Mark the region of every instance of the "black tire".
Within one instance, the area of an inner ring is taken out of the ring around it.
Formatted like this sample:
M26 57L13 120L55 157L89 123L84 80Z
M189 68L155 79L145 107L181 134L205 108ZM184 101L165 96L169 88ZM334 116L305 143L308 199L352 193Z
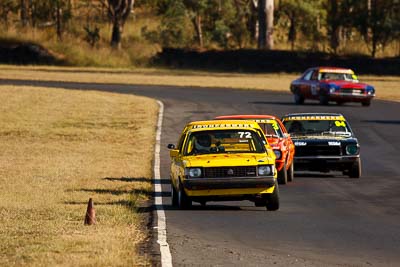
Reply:
M273 192L274 193L268 194L266 201L266 209L269 211L275 211L279 209L279 192L278 183L275 183L275 187Z
M287 179L289 182L293 182L294 178L294 164L292 159L292 162L290 166L287 171Z
M178 208L181 209L186 209L192 206L192 202L188 196L186 194L184 190L183 186L179 181L178 195L177 200Z
M338 106L340 106L344 105L345 102L341 101L338 101L336 102Z
M173 206L177 207L178 205L178 193L174 186L173 185L171 181L171 202L172 206Z
M367 107L371 105L371 101L367 101L365 102L361 102L362 106Z
M259 199L254 201L255 207L262 207L266 206L266 200L264 199Z
M296 92L294 94L294 100L295 104L299 105L304 104L304 95L303 97L300 93Z
M277 179L279 184L287 184L288 180L287 177L286 164L286 160L283 167L279 172L278 170L278 179Z
M359 157L353 164L351 168L349 170L348 174L350 178L360 178L361 176L361 161Z
M319 100L321 105L328 105L329 103L329 96L328 96L324 94L320 94L319 96Z

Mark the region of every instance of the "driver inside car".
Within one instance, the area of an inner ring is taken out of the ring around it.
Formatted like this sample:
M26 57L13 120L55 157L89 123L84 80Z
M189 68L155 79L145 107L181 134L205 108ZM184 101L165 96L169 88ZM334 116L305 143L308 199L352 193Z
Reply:
M211 136L207 134L202 134L197 136L194 144L194 152L199 153L205 153L210 152L211 146Z

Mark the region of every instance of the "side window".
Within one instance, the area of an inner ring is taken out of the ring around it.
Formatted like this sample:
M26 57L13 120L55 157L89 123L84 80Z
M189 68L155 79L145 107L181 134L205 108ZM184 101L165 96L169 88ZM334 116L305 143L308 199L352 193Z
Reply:
M268 143L267 139L265 137L265 133L264 133L258 129L256 129L256 130L259 135L259 136L264 144L265 145L269 144ZM266 125L265 123L264 125Z
M309 71L305 74L303 79L306 80L310 80L311 78L311 76L313 72L311 69L310 71Z
M185 141L186 134L183 134L180 138L178 142L177 150L178 149L180 152L181 150L183 145L184 139Z
M318 71L314 70L316 71L313 71L311 78L311 80L318 80Z

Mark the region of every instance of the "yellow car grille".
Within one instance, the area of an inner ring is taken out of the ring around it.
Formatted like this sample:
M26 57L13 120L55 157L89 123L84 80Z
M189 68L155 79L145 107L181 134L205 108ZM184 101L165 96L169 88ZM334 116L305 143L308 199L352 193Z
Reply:
M244 177L257 176L257 170L256 166L244 166L242 167L209 167L204 169L204 177L207 178L212 178L231 177Z

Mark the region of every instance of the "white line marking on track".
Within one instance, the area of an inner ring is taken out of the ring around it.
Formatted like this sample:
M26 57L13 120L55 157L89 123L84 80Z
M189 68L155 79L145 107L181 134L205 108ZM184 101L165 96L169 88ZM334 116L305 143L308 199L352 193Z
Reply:
M163 114L164 110L164 106L161 101L157 101L159 108L157 127L155 148L154 163L154 170L155 190L154 188L156 194L155 199L155 204L157 211L157 223L158 237L157 242L160 246L161 258L161 263L162 267L172 267L172 258L168 242L167 244L166 222L166 218L165 213L163 209L162 196L162 190L160 174L160 149L162 126Z

